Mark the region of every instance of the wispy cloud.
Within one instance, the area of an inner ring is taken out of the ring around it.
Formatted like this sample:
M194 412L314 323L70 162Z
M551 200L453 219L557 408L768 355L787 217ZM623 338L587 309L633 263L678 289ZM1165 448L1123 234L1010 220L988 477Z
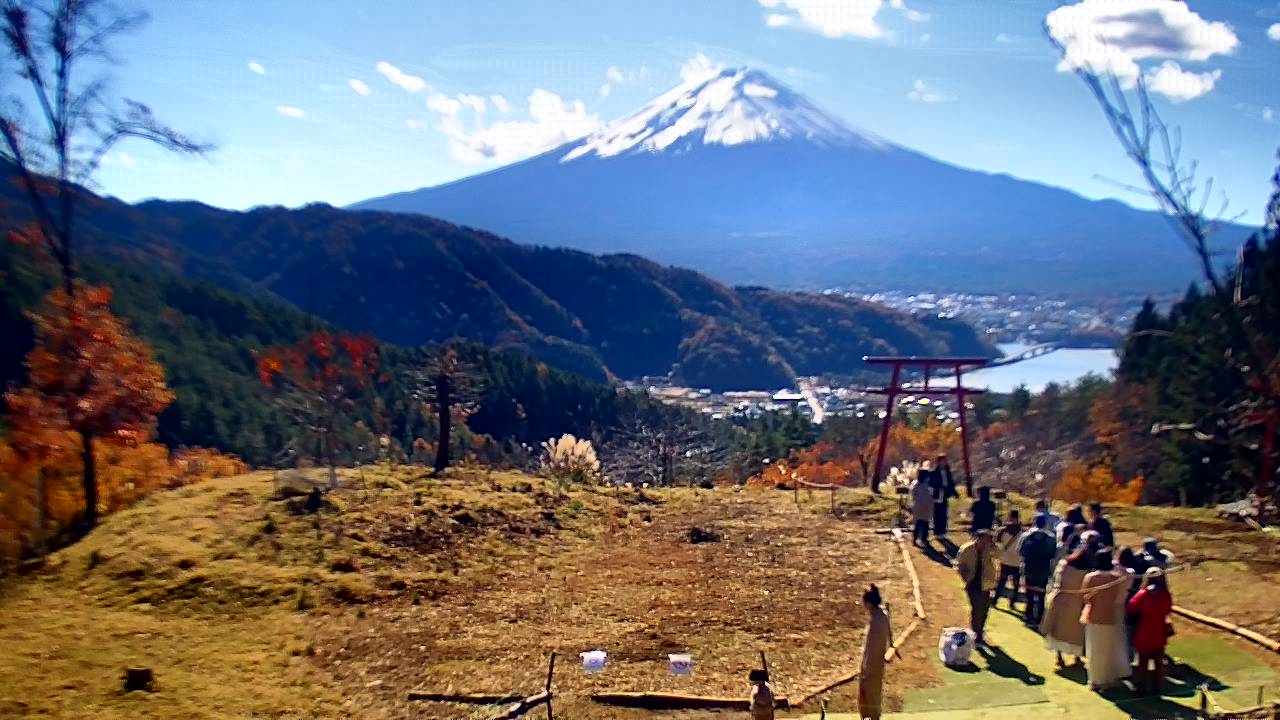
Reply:
M364 82L358 79L353 78L348 80L349 85L353 91L362 96L368 96L371 91L368 85Z
M942 93L931 87L923 79L916 79L913 83L912 90L907 93L907 97L912 100L929 104L937 104L951 101L955 99L953 96Z
M765 18L766 25L770 27L794 27L809 30L830 38L850 38L875 39L888 37L889 32L878 23L878 14L887 7L899 13L908 20L914 22L925 22L931 17L926 13L907 7L904 0L841 0L757 0L768 12Z
M1145 60L1162 60L1202 62L1218 55L1234 53L1240 41L1230 26L1223 22L1206 20L1183 3L1164 0L1083 0L1078 3L1057 8L1047 15L1046 22L1050 35L1064 47L1064 55L1058 66L1059 71L1071 71L1082 68L1115 77L1130 88L1144 72L1139 63ZM1189 74L1175 63L1176 70L1163 65L1148 73L1163 74L1164 81L1157 92L1171 91L1170 99L1185 100L1188 86L1184 78ZM1204 93L1212 88L1217 76L1212 73L1195 74Z
M418 130L424 128L424 123L420 119L414 118L409 118L404 121L406 127L411 130Z
M258 75L265 75L266 71L263 65L255 61L250 60L247 64L248 69L252 72Z
M699 52L685 62L680 71L680 75L683 81L687 83L703 80L717 73L722 69L722 65L713 61L703 53Z
M116 154L116 159L120 165L126 168L134 168L137 164L137 160L123 151L118 151Z
M385 61L379 61L374 68L391 83L410 93L417 93L426 89L427 83L420 77L405 73L399 68Z
M497 112L504 114L509 113L511 109L508 101L503 95L491 95L490 100Z
M620 68L616 66L610 66L606 71L606 78L612 83L618 84L624 82L624 76Z
M427 107L436 113L438 123L436 128L449 139L450 153L456 160L466 163L492 163L510 162L529 157L588 134L602 126L601 118L587 111L582 100L567 101L554 92L539 88L529 94L526 119L504 119L486 123L485 112L487 106L482 96L463 93L452 96L436 93L427 98ZM503 114L513 110L505 99L499 104L492 95L489 100Z
M283 116L298 119L302 119L306 117L306 112L302 109L294 106L280 105L275 108L278 113Z
M1166 61L1159 68L1149 71L1145 77L1146 84L1150 90L1164 95L1174 102L1181 103L1201 96L1212 90L1223 71L1219 70L1202 73L1197 73L1184 70L1178 62Z

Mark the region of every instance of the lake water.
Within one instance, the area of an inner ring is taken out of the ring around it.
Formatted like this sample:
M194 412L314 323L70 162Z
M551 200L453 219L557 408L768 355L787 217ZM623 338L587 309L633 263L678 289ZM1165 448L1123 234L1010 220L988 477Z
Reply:
M1109 377L1118 365L1118 357L1113 349L1061 349L1032 359L964 374L965 384L971 387L985 388L994 392L1005 393L1010 392L1020 385L1025 385L1033 392L1038 392L1051 382L1062 384L1072 383L1090 374ZM1014 354L1026 348L1024 344L1011 343L999 345L1000 349L1007 354Z

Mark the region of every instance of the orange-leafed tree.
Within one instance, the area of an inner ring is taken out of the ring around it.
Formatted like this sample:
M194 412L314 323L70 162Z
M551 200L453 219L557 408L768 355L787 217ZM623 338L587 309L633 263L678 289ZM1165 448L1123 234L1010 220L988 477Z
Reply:
M60 288L51 293L40 310L29 315L35 331L35 344L26 357L27 385L11 388L4 397L15 418L15 426L24 428L26 452L42 453L48 431L71 430L80 437L84 499L83 529L96 525L99 501L94 449L95 438L143 439L158 414L174 399L166 385L163 370L144 343L130 334L124 322L109 311L110 289L77 284L73 295Z
M1053 498L1066 502L1075 503L1098 502L1123 505L1134 505L1140 502L1146 479L1140 475L1126 483L1120 481L1107 463L1097 463L1089 465L1081 463L1071 463L1064 471L1062 478L1053 491Z
M369 335L356 336L317 330L293 345L270 348L258 356L258 370L263 382L278 392L277 400L281 406L298 425L317 437L320 459L329 467L329 485L331 489L337 486L337 434L343 421L354 408L358 395L372 383L377 374L378 362L376 343Z

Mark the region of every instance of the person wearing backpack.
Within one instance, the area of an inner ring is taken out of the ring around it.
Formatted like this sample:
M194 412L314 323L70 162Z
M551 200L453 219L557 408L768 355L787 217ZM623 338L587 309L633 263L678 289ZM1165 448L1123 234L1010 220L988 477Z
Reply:
M1034 519L1034 526L1024 533L1018 545L1018 551L1021 557L1026 593L1025 618L1026 624L1033 627L1038 626L1043 617L1045 598L1057 549L1057 543L1047 527L1049 519L1046 514L1040 513Z

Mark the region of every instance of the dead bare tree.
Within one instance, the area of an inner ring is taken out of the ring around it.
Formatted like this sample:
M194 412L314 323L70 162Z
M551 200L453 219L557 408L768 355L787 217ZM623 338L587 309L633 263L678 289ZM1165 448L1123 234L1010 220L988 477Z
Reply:
M1180 132L1164 123L1141 76L1130 89L1116 75L1082 65L1074 70L1097 102L1119 144L1141 174L1146 188L1128 188L1152 196L1198 262L1203 281L1218 309L1229 351L1224 360L1228 371L1240 373L1250 394L1245 400L1221 409L1223 414L1212 423L1210 436L1220 433L1229 436L1261 428L1260 461L1255 490L1263 505L1271 498L1275 450L1274 439L1280 419L1280 353L1272 337L1276 329L1260 325L1250 314L1256 303L1244 294L1242 281L1225 281L1212 237L1227 209L1226 199L1212 217L1206 212L1213 197L1213 180L1197 181L1197 162L1183 160ZM1279 200L1273 199L1269 209L1268 226L1274 228ZM1049 34L1060 55L1066 57L1066 48Z
M615 432L612 438L601 447L600 454L605 475L612 483L638 486L665 487L673 486L683 481L690 485L711 477L724 466L726 451L708 433L687 419L664 414L658 417L638 419L630 426Z
M456 347L446 345L439 348L425 350L420 364L412 370L410 380L414 387L414 397L431 409L437 420L437 435L434 471L436 475L443 473L451 463L450 448L455 414L464 416L474 410L481 396L480 373L478 368L463 356Z
M10 68L21 81L0 99L0 159L12 165L27 199L39 239L59 266L64 291L73 296L77 274L74 223L78 195L113 148L126 139L138 139L181 154L202 154L212 149L161 123L146 104L110 96L108 81L103 76L81 81L79 71L83 65L113 60L109 46L115 38L134 30L147 20L144 13L125 13L99 0L3 0L1 24ZM29 110L23 97L35 100L35 111Z

